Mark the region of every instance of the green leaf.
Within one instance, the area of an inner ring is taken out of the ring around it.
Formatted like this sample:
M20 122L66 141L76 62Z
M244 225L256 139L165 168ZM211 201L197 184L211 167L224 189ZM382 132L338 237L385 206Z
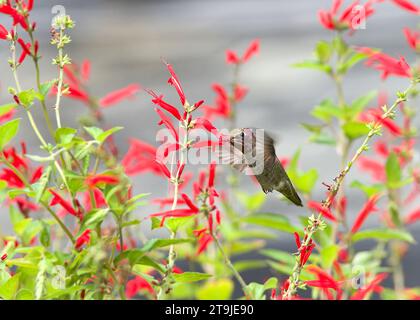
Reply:
M103 130L97 127L93 127L93 126L91 127L84 127L88 134L92 136L93 139L97 140L98 136L104 132Z
M195 272L185 272L183 273L177 274L173 274L173 277L176 282L182 282L187 283L200 281L208 279L213 276L210 274Z
M186 217L175 217L167 219L166 220L166 225L170 231L171 230L173 232L177 232L179 228L186 225L190 223L194 220L195 217L193 216L188 216ZM160 226L160 221L158 218L159 224Z
M398 188L402 178L402 173L398 157L393 151L389 156L386 163L385 167L387 179L387 183L390 188L394 189Z
M308 194L311 193L318 179L318 173L316 169L311 169L300 175L298 176L293 176L292 180L296 187L303 192Z
M70 143L76 135L77 134L77 130L73 128L58 128L55 133L55 138L57 142L63 145Z
M0 128L0 151L2 151L7 144L15 137L18 132L19 127L20 119L15 119L1 125Z
M372 99L376 97L377 93L376 91L371 91L365 95L353 101L349 107L347 107L346 111L349 118L352 119L361 113L369 104L372 100Z
M87 227L88 226L95 226L102 223L103 221L107 216L109 212L109 210L108 208L104 208L106 209L93 210L88 213L84 218L82 225L83 226Z
M331 73L332 68L328 65L318 61L312 61L309 60L294 64L293 63L293 67L300 68L313 69L321 71L327 73Z
M336 143L336 139L332 136L330 134L324 133L318 133L320 134L315 134L311 136L310 136L309 140L312 144L313 143L324 145L334 146Z
M267 265L265 261L257 260L242 260L234 263L233 264L235 269L239 272L248 271L246 270L261 269L267 267Z
M321 63L325 63L328 62L332 55L333 51L331 46L328 42L324 41L319 41L316 46L316 50L315 52L316 56Z
M342 126L342 128L345 134L349 139L353 140L359 138L368 134L370 130L365 123L359 122L353 121L355 122L348 122Z
M350 187L355 188L357 188L361 190L369 197L379 193L385 189L385 186L382 184L380 184L366 185L359 181L355 180L350 185Z
M288 219L284 216L279 214L261 213L248 216L241 219L242 221L247 223L261 226L285 232L292 233L297 232L298 228L291 224Z
M331 267L333 263L336 259L339 251L339 246L337 245L329 245L329 246L321 248L320 252L321 256L321 259L323 268L327 269L331 268Z
M32 105L34 100L38 95L39 98L39 94L34 91L36 90L32 89L28 89L30 90L22 91L17 95L19 99L20 105L21 103L24 107L28 108Z
M131 265L136 264L138 260L144 256L147 253L153 250L173 245L188 243L193 241L193 239L187 238L181 238L177 239L154 239L150 240L141 248L127 250L119 254L116 258L116 263L124 259L128 259Z
M339 64L337 68L339 74L343 74L347 73L348 70L361 61L365 59L366 59L367 55L363 53L359 52L356 52L349 56L344 62Z
M339 108L329 99L326 99L321 101L319 105L315 106L311 112L311 113L314 117L327 123L332 122L330 121L334 118L342 118L344 117L343 110Z
M408 232L404 230L394 229L371 229L367 230L363 230L358 232L352 236L352 241L355 242L368 239L385 240L400 240L405 241L411 243L415 243L413 236Z
M233 292L234 286L232 280L228 279L219 279L214 281L210 281L199 287L196 292L196 298L200 300L229 300Z
M125 128L121 127L114 127L102 133L97 136L97 140L101 143L105 142L106 139L113 134Z
M284 263L288 265L293 266L295 262L295 257L294 259L293 255L288 252L283 251L275 249L266 249L261 251L261 254L268 257L280 262Z
M16 274L12 277L4 284L0 287L0 296L1 298L6 300L10 300L14 299L19 287L20 273Z
M40 89L40 93L42 96L44 101L45 99L45 98L51 89L55 82L55 80L51 80L53 81L48 81L41 84Z
M263 192L259 192L253 195L247 194L246 192L238 191L234 193L236 195L238 199L245 208L251 212L257 210L262 206L265 201L266 196Z

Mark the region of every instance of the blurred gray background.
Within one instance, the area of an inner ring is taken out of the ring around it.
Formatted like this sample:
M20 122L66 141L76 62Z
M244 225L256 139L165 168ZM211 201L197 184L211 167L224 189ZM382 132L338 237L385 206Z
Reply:
M319 171L320 177L314 198L321 201L324 191L321 181L329 182L339 172L339 159L330 147L307 144L308 133L300 126L301 122L314 122L309 114L312 107L328 96L335 98L335 90L330 80L319 72L292 68L291 64L311 57L316 40L330 40L334 34L320 27L316 13L321 8L330 8L331 0L282 1L278 0L208 0L204 1L172 0L126 1L96 0L41 0L31 16L38 22L37 36L42 50L42 81L56 77L56 70L50 63L56 51L49 43L49 24L54 15L50 12L54 5L62 5L76 22L76 27L71 33L72 43L66 50L76 63L86 58L92 60L91 92L99 97L130 83L136 83L164 94L171 101L177 101L172 89L166 84L167 72L160 59L164 57L175 67L190 101L204 99L210 104L214 97L210 85L216 81L227 85L231 80L231 69L225 65L225 50L229 48L242 52L253 38L261 39L261 52L246 65L241 74L241 82L250 89L250 93L238 108L238 123L242 128L247 126L266 128L280 137L277 149L279 156L291 156L299 145L303 145L301 165L305 170L314 167ZM388 54L406 56L410 63L415 57L407 45L401 29L406 26L415 27L419 19L387 2L378 6L375 14L368 19L366 30L360 30L348 40L353 44L381 48ZM157 119L149 98L142 92L135 101L128 101L104 111L106 120L112 126L124 126L126 130L116 135L116 140L123 152L128 148L128 137L135 137L154 144ZM378 72L360 66L351 71L345 82L345 97L349 101L374 89L389 90L390 94L407 86L407 80L392 78L385 82L380 81ZM5 43L0 43L0 104L8 102L7 86L14 84L7 63L8 49ZM164 196L163 180L149 175L143 175L134 179L136 192L153 192L153 197ZM420 277L417 272L419 262L418 245L411 248L405 260L407 283L411 286L420 285ZM66 99L62 106L63 121L66 126L75 125L77 116L86 112L85 107L79 102ZM289 214L294 217L307 214L306 210L292 208L270 195L264 210ZM20 72L24 88L33 87L33 66L27 62ZM21 138L29 142L31 153L37 153L37 141L29 126L22 126ZM358 190L349 189L350 207L356 212L363 204L364 198ZM281 238L275 245L290 251L295 249L291 237ZM9 231L8 215L3 208L0 218L1 232ZM259 189L247 180L245 189L255 192ZM378 224L378 215L373 214L368 224ZM267 276L265 272L260 275L246 275L255 280ZM419 228L412 227L415 237L420 241ZM350 176L363 180L362 176L354 170ZM0 15L0 23L9 25L10 21ZM36 117L41 122L41 113Z

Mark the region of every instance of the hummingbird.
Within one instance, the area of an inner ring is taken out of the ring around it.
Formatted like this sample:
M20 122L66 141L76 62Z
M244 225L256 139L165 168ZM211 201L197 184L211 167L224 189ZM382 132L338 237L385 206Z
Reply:
M261 186L264 193L272 192L274 190L278 191L293 203L298 206L302 206L302 202L285 170L275 153L274 141L272 137L262 129L250 128L233 129L223 140L228 143L223 144L222 154L222 161L226 161L234 168L249 175L253 175Z

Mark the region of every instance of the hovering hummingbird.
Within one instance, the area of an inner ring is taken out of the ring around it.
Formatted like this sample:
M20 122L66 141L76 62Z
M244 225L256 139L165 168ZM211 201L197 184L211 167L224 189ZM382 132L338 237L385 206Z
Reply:
M297 206L302 206L302 202L280 161L275 154L274 141L263 129L247 128L233 129L225 138L221 155L222 161L226 162L239 171L244 172L250 175L254 175L261 186L265 194L274 190L278 191Z

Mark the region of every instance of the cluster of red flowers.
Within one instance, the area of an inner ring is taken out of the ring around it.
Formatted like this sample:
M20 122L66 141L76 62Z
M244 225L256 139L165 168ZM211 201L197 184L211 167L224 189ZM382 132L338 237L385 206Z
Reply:
M220 84L216 83L211 86L216 95L215 101L213 105L207 105L203 106L205 118L210 119L217 117L228 119L232 116L232 105L242 101L248 92L247 88L238 83L235 82L232 95L229 95L226 89ZM258 54L260 45L258 39L252 41L241 57L233 50L226 50L226 60L227 64L233 64L235 68L239 68L243 64L249 61L254 55Z

